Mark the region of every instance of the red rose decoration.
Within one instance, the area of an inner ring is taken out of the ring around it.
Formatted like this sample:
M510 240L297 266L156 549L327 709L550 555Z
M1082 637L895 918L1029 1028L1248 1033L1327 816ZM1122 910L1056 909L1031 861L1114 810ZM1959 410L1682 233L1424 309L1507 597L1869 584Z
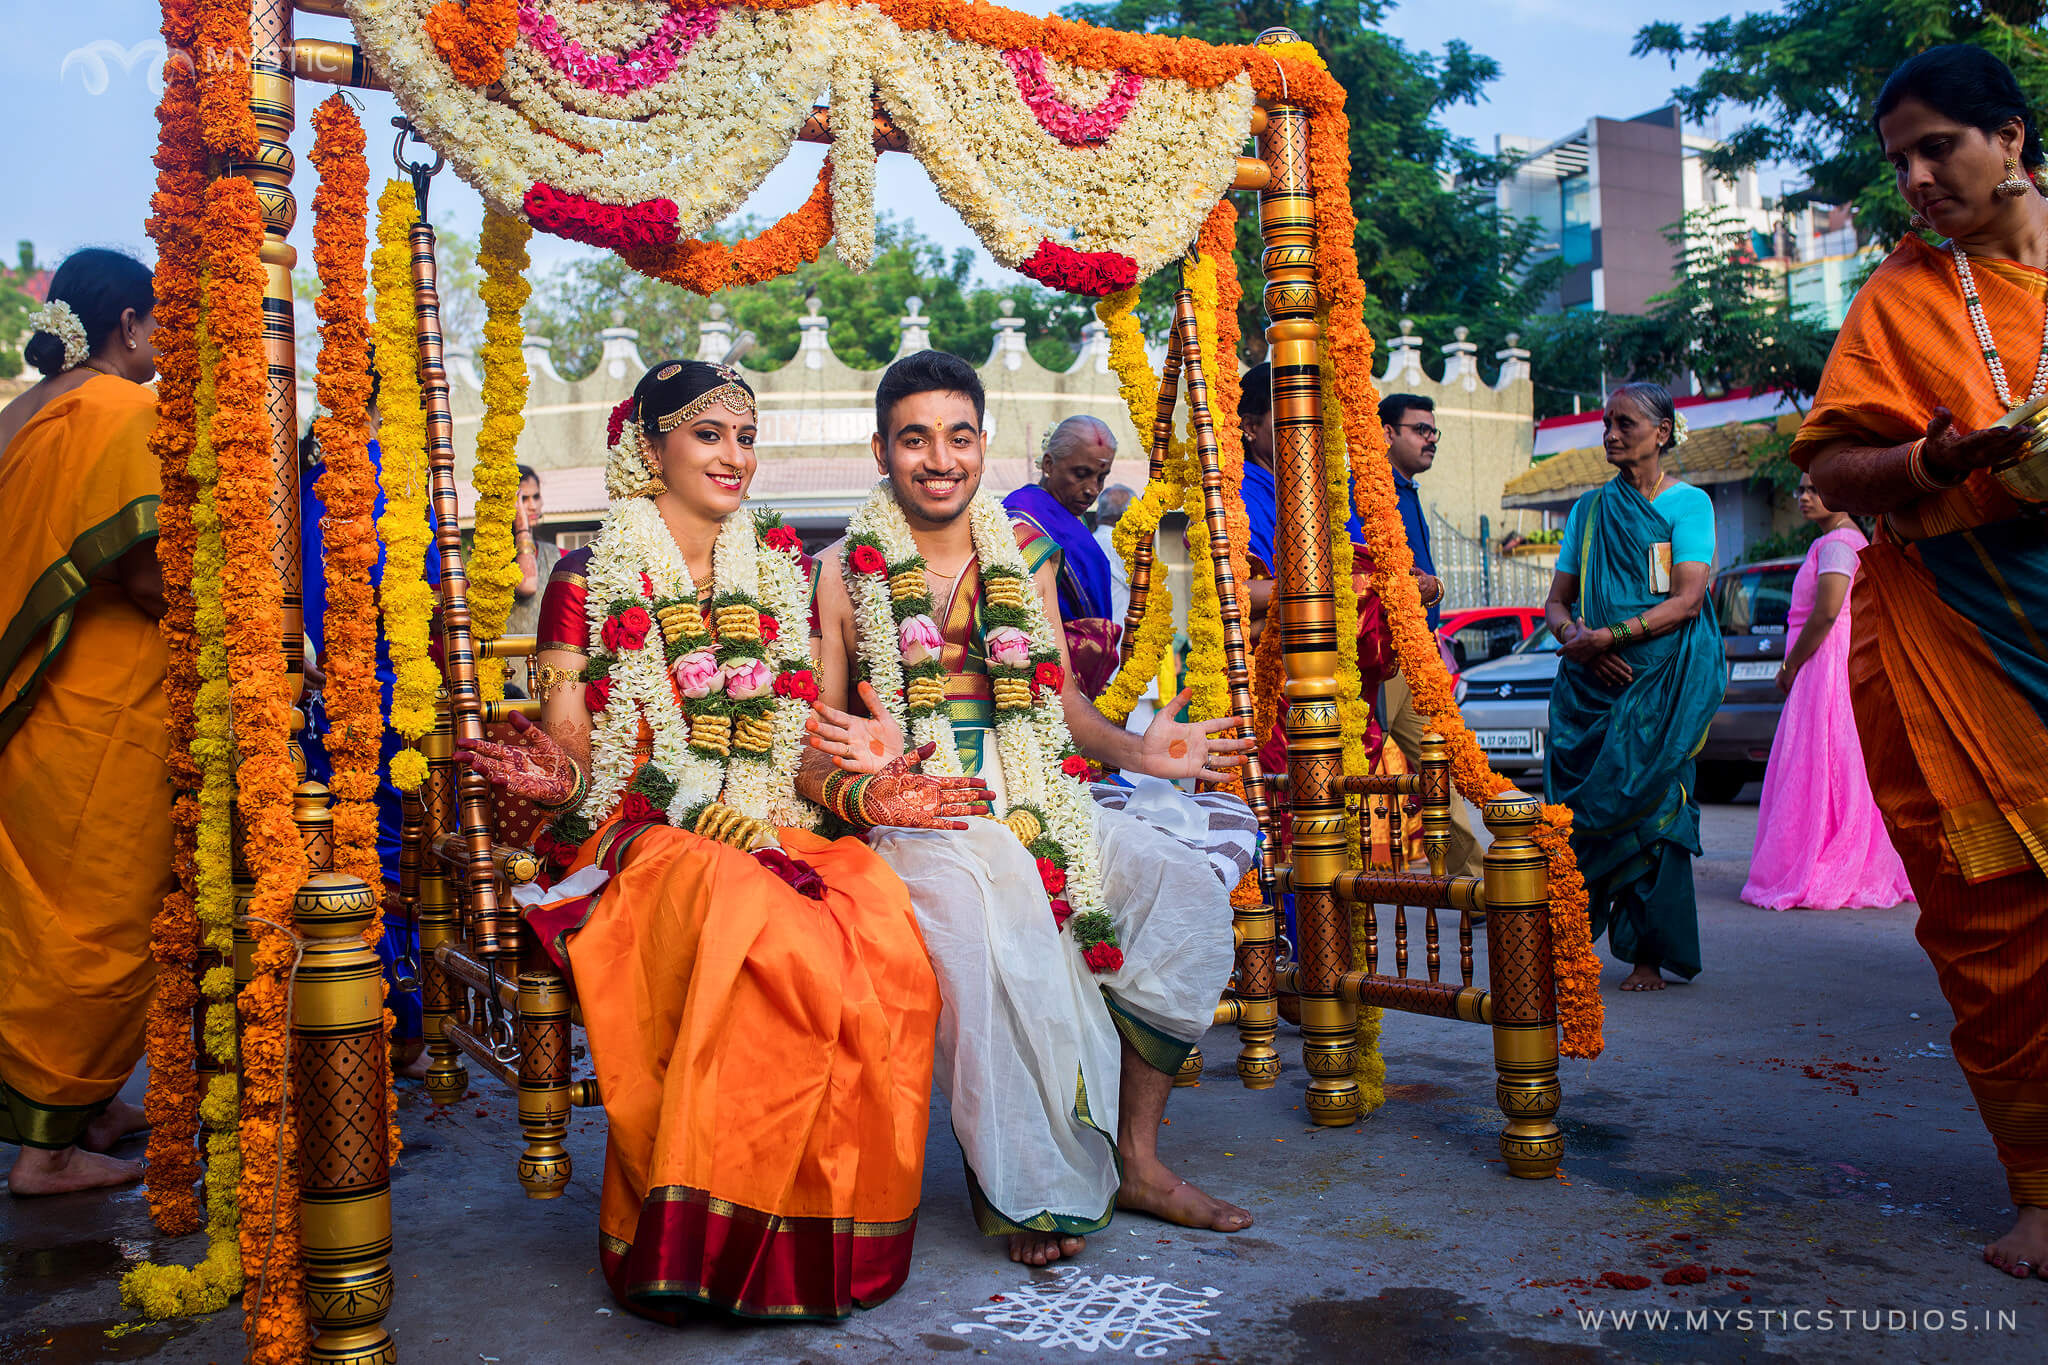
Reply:
M1064 889L1068 875L1049 858L1042 857L1037 860L1037 867L1043 887L1047 892L1055 895Z
M1064 671L1059 664L1052 662L1041 662L1034 668L1033 685L1057 692L1063 685L1064 681Z
M1078 779L1084 779L1091 774L1093 767L1090 761L1078 754L1066 756L1062 763L1062 770L1067 776Z
M810 670L797 670L778 674L774 684L774 690L777 696L792 697L807 703L815 702L820 694L814 675Z
M628 791L624 797L620 807L622 819L628 823L653 822L664 818L663 814L642 794L636 791Z
M1069 902L1063 899L1053 898L1050 902L1050 906L1057 928L1063 929L1065 924L1074 912Z
M649 574L643 570L640 575L642 596L652 601L656 593Z
M524 212L534 227L574 241L618 251L673 245L679 237L679 213L676 204L668 198L657 198L621 206L600 203L579 194L562 191L542 180L529 187L522 199Z
M632 411L634 399L630 395L615 405L608 416L607 431L607 448L618 444Z
M651 618L644 608L634 605L620 613L607 617L601 630L601 639L607 649L615 653L642 648L652 624Z
M886 572L887 566L886 561L880 550L871 545L861 544L853 547L850 557L851 566L855 571L865 574L880 574Z
M593 680L586 683L585 698L588 709L594 714L603 711L607 706L611 683L608 677Z
M1118 946L1105 942L1101 942L1090 946L1084 950L1084 960L1092 972L1099 974L1109 974L1120 970L1123 965L1123 956Z
M803 554L803 543L801 535L791 527L777 526L766 533L763 540L768 547L794 556Z
M779 623L774 616L763 613L759 619L759 629L763 643L773 643L778 639L780 630Z
M1115 252L1082 252L1043 238L1032 255L1017 266L1018 271L1061 292L1078 293L1101 297L1130 287L1137 281L1137 263L1134 258Z

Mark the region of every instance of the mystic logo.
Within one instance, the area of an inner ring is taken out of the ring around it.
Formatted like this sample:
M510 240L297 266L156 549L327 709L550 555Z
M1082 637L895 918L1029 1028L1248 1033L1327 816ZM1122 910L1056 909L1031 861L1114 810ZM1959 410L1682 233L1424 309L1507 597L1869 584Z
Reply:
M125 47L115 40L102 38L72 50L65 55L60 67L60 82L77 66L86 93L95 97L109 90L114 73L109 66L117 66L121 75L132 76L140 65L151 95L161 97L167 48L161 38L147 39ZM177 59L189 64L190 55L181 51Z

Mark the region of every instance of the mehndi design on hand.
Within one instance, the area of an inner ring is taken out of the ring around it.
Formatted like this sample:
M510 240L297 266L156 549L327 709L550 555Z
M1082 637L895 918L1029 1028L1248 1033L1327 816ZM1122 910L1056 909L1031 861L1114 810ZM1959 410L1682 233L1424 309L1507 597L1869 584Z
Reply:
M458 741L455 758L498 787L550 810L566 809L581 799L585 786L585 776L572 759L549 735L515 711L510 718L514 742L506 745L489 741Z

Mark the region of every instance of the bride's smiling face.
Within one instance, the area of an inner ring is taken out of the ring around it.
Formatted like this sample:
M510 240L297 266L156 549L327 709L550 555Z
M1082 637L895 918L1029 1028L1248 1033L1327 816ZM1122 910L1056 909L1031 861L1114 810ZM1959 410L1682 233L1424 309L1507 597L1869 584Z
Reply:
M654 446L668 492L687 508L713 520L722 520L739 509L756 470L756 421L754 413L735 414L719 405L657 438Z

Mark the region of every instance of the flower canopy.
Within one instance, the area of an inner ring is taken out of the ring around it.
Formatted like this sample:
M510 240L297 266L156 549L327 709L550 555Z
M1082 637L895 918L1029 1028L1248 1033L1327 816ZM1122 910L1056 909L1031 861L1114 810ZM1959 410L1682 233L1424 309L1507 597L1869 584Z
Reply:
M873 176L843 162L874 155L865 132L877 107L891 119L946 199L1002 265L1100 294L1148 275L1183 253L1230 184L1249 129L1255 90L1235 49L1202 48L1204 62L1172 62L1178 43L1132 36L1083 52L1038 40L1075 27L971 5L977 24L948 24L894 0L885 5L806 0L711 6L683 0L468 0L347 0L364 49L420 132L494 208L558 235L627 252L664 247L703 232L735 211L787 153L817 105L829 103L836 124L833 223L845 257L863 261L873 232Z

